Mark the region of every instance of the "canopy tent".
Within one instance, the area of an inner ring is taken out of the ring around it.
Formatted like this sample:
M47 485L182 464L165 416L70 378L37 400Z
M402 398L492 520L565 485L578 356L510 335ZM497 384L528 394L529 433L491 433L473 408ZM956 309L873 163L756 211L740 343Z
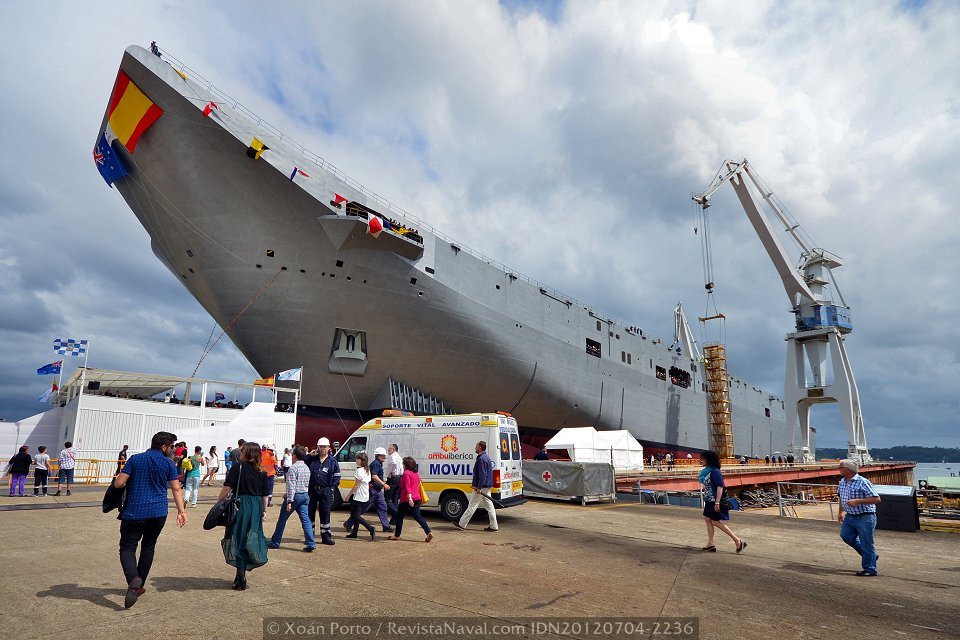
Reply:
M81 367L74 371L72 375L64 384L60 391L61 400L67 400L67 390L70 386L84 384L99 391L101 394L109 392L119 397L127 396L151 397L171 390L183 383L195 381L191 378L134 372L87 368Z
M613 463L615 470L639 470L643 468L643 449L639 442L626 430L610 431L598 431L591 426L581 428L564 428L557 432L544 446L549 450L567 450L571 459L576 462L598 462Z
M596 437L603 454L608 456L611 451L613 456L613 463L616 470L641 470L643 466L643 446L626 430L616 430L614 431L597 431Z

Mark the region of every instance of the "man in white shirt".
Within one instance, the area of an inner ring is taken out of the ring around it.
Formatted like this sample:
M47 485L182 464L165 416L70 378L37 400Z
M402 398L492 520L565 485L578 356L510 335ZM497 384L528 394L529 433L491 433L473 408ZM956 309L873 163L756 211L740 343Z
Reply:
M384 476L390 488L384 495L390 517L389 525L394 526L398 506L400 478L404 470L402 458L399 454L397 444L390 444L387 449L388 454L384 462Z

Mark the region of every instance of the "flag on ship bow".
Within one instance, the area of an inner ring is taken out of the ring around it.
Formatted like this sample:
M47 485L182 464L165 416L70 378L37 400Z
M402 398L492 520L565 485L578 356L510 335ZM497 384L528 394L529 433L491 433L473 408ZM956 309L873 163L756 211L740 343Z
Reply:
M331 205L338 209L342 209L342 203L348 202L346 198L341 195L337 193L334 193L334 199L329 201Z
M368 218L367 233L371 235L376 239L384 229L383 223L379 216L378 216L369 213Z
M309 178L310 176L305 172L299 168L295 166L290 176L290 181L293 181L298 174L305 177Z
M106 134L102 133L96 145L93 150L93 157L98 170L105 181L112 188L113 182L128 175L128 171L123 161L119 156L115 154L111 146L107 140Z
M60 374L63 360L54 362L37 369L37 375L55 375Z
M262 141L254 137L246 152L248 157L252 159L259 159L263 152L267 151L269 148Z
M68 355L77 357L86 355L88 340L84 339L80 340L69 339L65 340L59 338L54 340L54 351L62 355Z
M149 99L130 79L122 69L118 74L111 97L108 109L108 129L112 138L118 139L132 155L140 138L156 121L165 112Z

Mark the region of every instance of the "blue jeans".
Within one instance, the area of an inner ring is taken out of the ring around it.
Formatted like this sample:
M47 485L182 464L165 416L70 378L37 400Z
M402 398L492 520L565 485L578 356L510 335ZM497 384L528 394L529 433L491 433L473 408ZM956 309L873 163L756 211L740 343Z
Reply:
M285 500L281 508L278 521L270 542L271 547L279 547L287 521L290 516L294 512L298 514L304 531L306 548L316 548L313 526L308 513L309 494L305 492L295 494L292 504L292 510L287 510L287 501Z
M268 494L268 504L272 504L272 500L274 492L275 480L276 476L267 476Z
M196 505L198 500L199 490L200 476L193 476L187 475L185 479L184 502L189 501L192 505Z
M873 536L876 523L876 516L873 512L859 515L845 514L840 531L840 535L844 542L856 550L862 559L862 569L876 574L876 565L877 559Z

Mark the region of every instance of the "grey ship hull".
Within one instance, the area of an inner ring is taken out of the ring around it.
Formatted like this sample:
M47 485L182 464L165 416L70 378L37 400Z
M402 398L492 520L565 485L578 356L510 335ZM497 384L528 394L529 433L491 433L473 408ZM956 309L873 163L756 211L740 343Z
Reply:
M699 364L659 343L549 289L510 272L422 227L423 246L385 231L378 239L367 234L365 221L326 204L335 192L390 216L394 214L331 171L309 163L224 103L214 117L204 117L199 109L212 97L205 85L184 81L167 63L139 47L129 47L120 66L165 113L142 137L135 156L125 155L131 174L115 184L150 236L155 254L214 318L262 376L304 364L302 403L366 411L391 405L399 382L460 411L510 410L522 426L546 429L586 426L608 429L628 428L642 442L692 449L708 448L705 396ZM788 450L782 401L746 383L734 382L730 390L737 452L759 454ZM691 383L686 389L656 376L657 367L690 371ZM272 149L256 162L244 154L253 132ZM344 334L358 332L352 357L341 358ZM298 162L311 179L291 182L288 167ZM600 343L600 358L586 353L587 339Z

